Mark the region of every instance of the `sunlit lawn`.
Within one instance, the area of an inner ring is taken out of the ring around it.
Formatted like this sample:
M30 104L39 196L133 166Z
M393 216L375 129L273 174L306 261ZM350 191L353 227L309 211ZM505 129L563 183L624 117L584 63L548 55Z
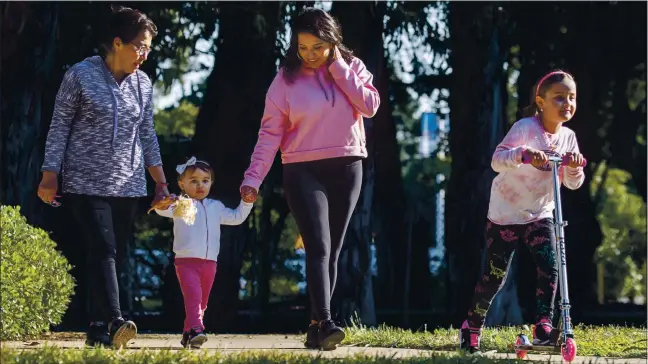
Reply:
M479 357L467 357L457 353L457 329L439 329L428 332L417 332L384 326L376 328L367 328L360 325L345 328L347 336L342 344L355 346L424 349L431 350L429 356L403 359L362 355L344 358L327 358L305 353L271 350L252 350L236 353L229 353L216 350L162 350L144 349L140 350L84 349L65 349L53 347L46 347L34 349L1 349L0 362L4 364L9 363L139 363L143 364L174 363L229 363L238 364L277 363L350 363L354 364L375 363L470 363L474 364L487 363L512 363L516 360ZM647 338L646 329L615 326L580 326L574 327L579 356L596 356L626 358L645 358L647 350ZM516 335L522 330L531 335L530 329L511 328L485 329L481 343L483 351L495 350L501 353L512 353ZM46 337L51 340L82 339L83 333L53 333ZM170 335L143 334L140 338L166 338ZM444 351L435 355L434 351Z
M372 329L356 325L346 329L347 337L342 344L363 346L426 349L445 351L456 350L458 345L458 329L439 329L429 332L417 332L384 326ZM587 356L623 357L627 358L646 357L647 353L647 333L646 328L635 328L616 326L591 326L579 325L573 328L578 349L578 355ZM524 332L531 338L531 331L513 327L507 327L498 329L485 329L481 341L481 347L483 351L494 350L513 353L513 345L519 333Z

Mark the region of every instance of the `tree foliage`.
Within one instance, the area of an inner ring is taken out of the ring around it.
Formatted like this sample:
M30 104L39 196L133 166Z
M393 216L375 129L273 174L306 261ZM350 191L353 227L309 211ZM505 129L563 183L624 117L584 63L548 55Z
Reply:
M397 322L407 326L410 309L425 310L445 302L447 310L463 315L479 262L490 182L495 173L489 167L491 151L530 100L530 85L550 68L563 67L577 76L579 110L569 125L577 134L581 150L590 162L585 186L580 191L564 191L564 209L569 218L568 245L569 267L576 312L593 301L595 261L605 265L607 297L645 298L646 104L645 3L527 4L387 1L359 3L333 2L332 12L340 18L346 40L372 71L382 99L381 113L367 123L368 143L372 143L362 204L354 216L341 283L347 286L346 307L366 308L369 279L377 310L393 309L405 312ZM172 107L156 112L155 119L168 180L174 181L174 166L192 154L208 160L217 171L213 194L230 206L238 202L238 186L257 137L265 93L287 48L286 24L300 7L316 2L177 2L169 3L122 3L145 11L161 30L142 69L155 81L157 94L166 93L186 81L190 72L210 73L207 79L195 82ZM96 41L108 3L8 3L0 5L2 53L1 190L3 203L21 204L28 219L50 228L71 262L79 260L69 214L53 212L34 195L40 177L39 168L55 95L67 67L98 52ZM223 228L221 262L207 321L216 323L216 330L234 329L235 310L241 305L268 313L275 302L303 303L303 276L296 262L302 259L297 229L282 194L281 164L277 158L247 225ZM155 290L171 323L183 308L172 265L158 251L170 254L170 222L151 215L139 217L136 248L149 252L130 261L138 277L126 286ZM428 252L434 245L436 195L440 189L448 189L445 235L448 256L438 276L430 275ZM422 112L431 112L450 120L450 131L430 158L422 158L418 150ZM531 306L535 294L529 290L535 278L530 257L522 253L518 261L521 305ZM161 277L159 289L150 280L140 279L143 273ZM373 276L370 260L374 247L378 275ZM139 301L133 309L145 309ZM142 201L142 213L149 201Z
M646 204L637 193L632 181L632 175L626 171L602 165L597 168L597 173L593 179L593 186L592 197L599 199L597 218L601 226L604 238L601 244L597 249L596 262L605 266L605 294L606 300L627 299L636 300L640 303L645 302L646 294Z

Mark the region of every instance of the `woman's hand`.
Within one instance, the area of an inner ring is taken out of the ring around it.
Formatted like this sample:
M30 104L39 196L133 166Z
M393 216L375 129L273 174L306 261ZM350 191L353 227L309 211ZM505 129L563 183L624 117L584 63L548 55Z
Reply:
M58 189L58 185L57 174L53 172L49 171L44 171L41 181L38 188L38 195L41 200L46 203L51 204L55 203L56 194Z
M530 161L534 167L539 168L543 166L548 162L548 158L546 154L539 150L532 148L527 147L523 152L522 157L524 161Z
M156 185L154 198L151 204L151 208L159 208L156 206L160 206L160 203L166 198L170 196L170 194L166 183L157 183Z
M174 203L178 200L178 196L171 194L172 195L162 197L156 201L154 200L150 208L147 213L151 213L154 209L161 210L166 210Z
M584 160L584 158L582 154L573 152L568 152L564 155L567 157L568 163L568 167L575 168L577 168L583 166Z
M328 65L331 65L335 60L343 58L340 52L338 47L335 45L333 45L329 52Z
M174 203L178 200L178 196L171 194L173 195L166 196L161 199L155 207L157 209L161 210L165 210L167 209Z
M241 187L241 192L240 190L242 200L247 203L254 203L256 200L258 195L258 191L254 188L250 186L245 185Z

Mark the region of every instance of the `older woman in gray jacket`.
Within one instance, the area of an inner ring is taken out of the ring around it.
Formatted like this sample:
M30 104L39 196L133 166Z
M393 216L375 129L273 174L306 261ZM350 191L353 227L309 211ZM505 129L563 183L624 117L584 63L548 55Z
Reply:
M138 333L135 324L122 318L119 300L118 277L116 272L118 251L128 243L133 235L133 228L138 199L147 195L145 168L156 182L156 201L169 194L163 170L158 142L153 123L152 82L139 67L147 59L153 37L157 35L157 27L145 14L130 8L114 7L109 15L109 23L102 43L104 56L90 57L74 65L66 72L56 98L53 116L46 144L42 179L37 194L46 203L57 206L58 174L62 176L62 188L66 205L70 207L77 221L86 251L90 301L89 314L91 321L85 344L123 346Z

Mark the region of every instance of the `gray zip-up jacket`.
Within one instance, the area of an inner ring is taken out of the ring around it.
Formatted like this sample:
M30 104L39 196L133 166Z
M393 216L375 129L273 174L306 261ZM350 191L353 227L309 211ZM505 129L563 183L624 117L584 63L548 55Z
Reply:
M66 73L56 97L54 112L45 147L45 158L42 171L62 172L62 192L97 196L136 197L146 196L146 181L145 168L162 164L158 142L153 123L152 84L147 75L139 70L127 76L119 86L100 56L92 56L74 65Z

